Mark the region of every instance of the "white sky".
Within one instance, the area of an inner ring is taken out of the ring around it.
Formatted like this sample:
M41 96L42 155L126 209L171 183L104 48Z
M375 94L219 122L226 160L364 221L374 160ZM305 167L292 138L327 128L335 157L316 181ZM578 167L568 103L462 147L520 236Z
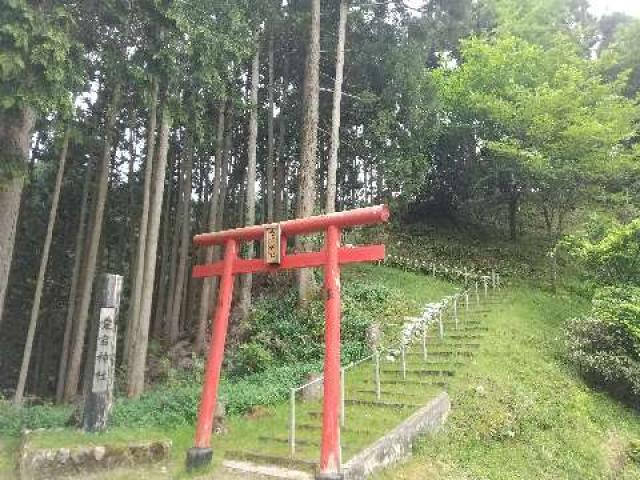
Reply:
M589 0L591 7L591 11L594 15L601 16L601 15L616 12L623 12L640 18L640 0ZM424 4L425 0L405 0L406 4L412 7L418 7Z
M592 13L598 16L615 12L623 12L636 17L640 17L640 0L590 0L591 8Z

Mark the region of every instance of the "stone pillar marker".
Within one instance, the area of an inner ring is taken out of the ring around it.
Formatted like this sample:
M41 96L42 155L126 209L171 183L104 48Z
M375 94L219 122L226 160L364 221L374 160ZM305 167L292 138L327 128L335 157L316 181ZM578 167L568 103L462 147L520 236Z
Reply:
M116 350L117 336L117 323L121 293L123 284L123 276L105 273L102 278L100 289L96 299L94 321L91 331L89 355L85 372L84 393L84 405L82 419L82 430L89 432L103 431L106 427L113 400L113 389L115 377Z

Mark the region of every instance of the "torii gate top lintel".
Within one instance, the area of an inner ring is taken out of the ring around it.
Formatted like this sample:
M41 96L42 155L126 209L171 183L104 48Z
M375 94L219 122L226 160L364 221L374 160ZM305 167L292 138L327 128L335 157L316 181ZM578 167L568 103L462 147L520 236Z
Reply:
M224 245L224 256L222 260L209 264L193 266L193 277L200 278L219 276L220 280L209 354L207 360L195 438L195 446L188 451L187 463L190 468L210 463L212 456L210 441L226 338L233 288L233 275L238 274L324 266L325 312L325 347L323 412L319 478L324 480L341 478L340 416L340 264L383 260L385 255L385 245L371 245L352 247L340 247L340 232L342 228L383 223L389 219L389 210L386 204L341 212L284 221L279 223L244 227L218 232L200 234L194 237L194 244L198 246ZM325 231L324 248L320 251L288 254L286 250L286 238ZM263 239L265 245L263 258L243 259L238 256L238 243Z
M366 207L353 210L283 221L273 225L279 225L282 235L289 237L311 233L323 230L330 226L342 228L364 225L369 225L386 222L390 215L388 207L384 205L376 205L378 206ZM224 231L200 234L195 236L193 241L196 246L222 245L228 240L246 241L259 240L263 238L265 229L269 224L237 228Z

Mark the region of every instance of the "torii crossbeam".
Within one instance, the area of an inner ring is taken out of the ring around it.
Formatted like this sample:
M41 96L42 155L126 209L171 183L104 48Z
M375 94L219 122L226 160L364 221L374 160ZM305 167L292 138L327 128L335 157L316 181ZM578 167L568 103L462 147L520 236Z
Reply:
M383 223L389 219L389 211L385 204L342 212L285 221L275 224L254 226L198 235L194 237L194 245L208 247L216 245L224 245L223 260L210 264L193 267L193 278L220 276L220 282L216 309L214 314L211 340L195 435L195 446L188 451L187 464L189 468L207 465L212 460L211 436L224 351L233 289L233 275L260 272L275 272L288 269L319 267L324 267L325 311L325 345L323 413L319 479L341 479L340 434L340 264L376 261L384 259L385 245L374 245L354 247L340 247L340 237L342 228ZM287 238L321 231L325 232L324 248L317 252L287 254ZM263 259L242 259L237 256L239 242L263 240Z

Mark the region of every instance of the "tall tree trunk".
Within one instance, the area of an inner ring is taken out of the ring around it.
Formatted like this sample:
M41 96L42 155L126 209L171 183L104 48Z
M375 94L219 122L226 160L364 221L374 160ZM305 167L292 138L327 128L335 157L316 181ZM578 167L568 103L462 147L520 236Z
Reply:
M305 70L303 101L303 120L300 153L300 165L298 191L297 217L301 218L313 215L315 200L315 184L319 98L320 29L320 0L310 0L311 18L310 33ZM296 269L297 277L298 297L300 302L306 302L315 288L311 269ZM296 237L296 250L301 251L308 251L310 246L302 237Z
M517 240L517 223L518 201L519 196L517 192L510 193L508 208L509 218L509 224L510 238L513 242Z
M164 298L164 305L158 305L158 309L163 308L163 310L158 310L158 316L162 316L163 328L166 335L167 333L170 320L173 316L173 298L172 294L166 292L174 292L176 281L179 243L182 225L179 223L183 216L183 211L184 205L182 201L182 194L184 189L183 180L181 176L181 168L176 158L176 164L178 168L177 175L177 195L174 220L175 228L171 237L171 248L168 260L168 271L167 288L165 294L161 296ZM166 209L171 209L170 204ZM170 178L173 180L173 174Z
M194 146L193 148L194 134L192 132L187 140L187 145L183 167L181 170L182 182L182 196L181 200L182 204L181 215L177 220L181 222L179 254L179 259L174 290L166 292L168 296L173 295L173 304L171 308L171 316L167 318L167 339L172 346L178 339L180 330L180 320L181 308L183 297L183 291L185 283L185 273L190 259L189 254L189 249L191 241L191 204L193 163ZM193 132L197 131L197 126L195 120L193 122Z
M165 173L167 161L169 133L171 120L165 91L162 104L157 163L153 169L152 190L151 194L147 238L147 245L145 249L144 268L140 314L130 354L131 358L128 382L128 396L136 398L144 391L145 369L148 343L149 325L150 320L155 276L158 241L163 199Z
M327 169L327 180L326 203L325 209L326 213L331 213L335 211L336 201L336 190L338 158L341 103L344 65L344 56L346 32L348 9L348 0L340 0L339 15L338 38L336 52L336 58L335 81L333 96L330 154Z
M170 158L167 172L166 189L164 202L163 217L161 221L160 253L159 257L161 262L157 284L157 291L155 292L154 303L156 311L151 320L151 335L158 339L162 337L163 333L163 317L164 311L158 309L163 309L165 306L159 297L164 295L168 290L168 278L169 274L171 257L169 247L169 242L171 235L171 205L173 201L174 182L173 181L173 165L177 162L177 158ZM177 157L175 154L169 157Z
M256 44L256 51L252 62L251 75L250 112L248 145L247 158L247 173L244 224L246 226L250 226L255 224L256 191L256 184L257 168L256 164L257 144L257 135L258 123L257 118L259 78L259 48ZM238 307L239 316L242 320L248 316L251 305L252 274L243 274L240 280L240 287ZM248 242L248 247L246 251L246 258L253 258L254 254L254 242Z
M80 279L85 249L85 239L87 231L87 217L89 206L89 192L92 181L93 169L93 162L90 158L87 165L84 182L75 247L74 262L71 279L71 283L67 305L67 313L65 323L61 353L59 363L58 374L56 388L56 401L60 403L63 399L63 394L65 382L69 355L70 343L72 336L75 314L77 306L77 296L80 283Z
M223 172L227 168L223 166L227 161L228 152L225 148L225 103L221 102L218 113L216 139L216 146L215 169L209 208L208 225L208 231L215 231L217 227L217 221L218 211L222 203L220 199L222 184L222 178ZM202 284L202 292L200 298L200 303L194 349L198 354L204 351L207 339L207 330L211 301L213 282L213 278L204 278ZM214 252L214 247L206 247L204 263L207 264L213 262Z
M95 203L95 209L93 213L92 227L88 239L89 243L85 258L84 282L80 286L80 293L77 311L76 330L72 342L72 347L70 353L63 397L66 401L70 401L77 392L80 378L80 371L88 316L99 248L109 180L109 169L113 145L114 131L120 100L120 83L116 81L113 88L112 97L107 108L104 129L103 149L98 170Z
M55 181L47 227L36 284L30 319L17 386L14 397L14 404L18 406L22 405L27 376L30 362L34 338L37 325L46 271L48 263L50 250L59 201L68 149L69 139L69 130L67 130L64 135L57 173Z
M164 305L158 305L158 308L164 308L159 316L162 316L163 330L167 335L170 319L173 315L173 297L170 292L175 292L178 258L178 252L181 229L181 224L176 223L176 227L173 232L170 250L168 260L168 271L167 286L165 294L161 296L164 298ZM178 191L178 202L176 209L175 221L182 217L182 204L180 198L180 191L182 188L181 186Z
M286 134L287 130L286 119L287 87L288 81L289 57L285 54L281 85L281 98L279 107L278 138L277 161L275 171L275 197L274 201L275 221L281 221L287 219L287 199L286 182L288 161L286 151Z
M17 223L20 207L22 190L24 183L24 175L21 171L14 178L10 177L3 185L4 181L0 175L0 326L2 322L4 302L8 285ZM13 164L16 169L26 167L29 155L31 135L35 124L36 116L32 108L26 106L20 109L0 110L0 161L5 165L0 170L0 174L5 173L4 168Z
M125 247L122 251L127 253L126 257L128 261L127 270L129 274L129 278L131 278L134 270L134 261L135 228L133 220L135 208L135 175L136 145L137 141L136 128L136 119L134 105L131 105L129 115L129 147L128 182L129 205L132 210L126 218L127 226L128 238L123 235L123 240L126 242Z
M220 192L216 222L216 230L221 230L224 228L225 220L225 208L226 200L229 184L229 180L230 164L232 160L234 116L234 109L233 102L230 101L228 107L226 117L226 131L224 147L224 153L226 160L222 166L221 183Z
M274 129L274 51L273 20L272 22L268 43L268 94L267 142L266 177L266 185L265 187L267 203L266 221L271 224L274 220L274 152L275 148Z
M152 176L155 153L156 140L157 108L159 87L157 82L152 78L151 93L151 101L149 109L149 120L147 128L147 154L144 177L142 206L135 265L135 269L133 274L127 323L123 353L123 363L129 367L129 357L139 318L144 270L146 239L148 227Z

